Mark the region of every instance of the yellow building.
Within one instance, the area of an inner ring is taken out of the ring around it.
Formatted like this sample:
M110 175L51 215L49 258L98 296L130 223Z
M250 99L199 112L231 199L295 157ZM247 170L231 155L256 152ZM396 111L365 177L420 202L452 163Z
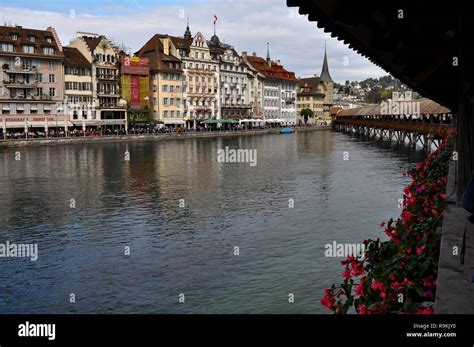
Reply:
M308 123L313 124L322 122L324 117L324 102L325 94L321 91L320 81L319 77L314 77L312 78L306 78L302 79L298 82L297 99L297 107L298 121L304 122L304 119L301 115L301 111L304 109L311 109L314 113L314 118L309 118Z
M298 121L304 122L304 119L301 115L301 111L306 108L311 109L314 113L314 117L309 119L307 123L317 123L315 124L325 123L330 124L331 122L330 110L333 104L333 87L334 83L330 75L328 66L326 50L325 51L322 70L320 77L315 76L310 78L303 78L299 80L297 96L297 113L299 118Z
M172 40L172 36L166 35L156 34L135 54L140 57L148 58L150 63L149 96L149 103L151 112L152 120L162 122L166 125L173 126L184 126L184 115L182 79L183 73L181 60L177 57L178 53L177 49Z

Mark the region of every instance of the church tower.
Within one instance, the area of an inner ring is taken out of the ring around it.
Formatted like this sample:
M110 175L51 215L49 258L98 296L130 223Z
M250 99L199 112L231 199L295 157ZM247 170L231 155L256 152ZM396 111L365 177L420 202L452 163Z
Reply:
M323 91L325 95L323 103L324 117L326 120L330 120L330 110L333 104L333 96L334 82L331 77L329 70L327 58L326 43L325 45L324 57L322 69L320 77L320 82L323 87Z

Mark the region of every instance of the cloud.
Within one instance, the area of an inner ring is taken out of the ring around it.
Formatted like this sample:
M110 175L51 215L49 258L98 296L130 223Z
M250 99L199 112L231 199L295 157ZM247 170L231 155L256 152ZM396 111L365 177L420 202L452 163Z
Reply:
M122 1L108 10L110 3L100 5L103 14L97 14L97 8L93 11L81 6L64 7L57 11L52 2L50 7L43 4L40 11L31 4L29 8L1 7L0 21L18 24L25 27L38 28L55 27L63 44L67 45L77 31L95 32L107 35L118 44L124 44L136 52L154 33L166 33L174 35L183 35L186 24L186 18L189 18L192 33L201 32L209 39L213 33L213 14L218 15L217 33L221 41L231 44L239 51L256 52L261 56L266 56L266 43L270 42L270 52L273 60L279 59L287 69L293 71L300 77L308 77L321 72L325 43L326 41L330 73L335 81L343 83L346 79L357 80L385 75L386 73L317 27L315 22L309 22L306 16L299 15L296 8L286 8L285 1L265 0L215 0L201 1L196 0L180 4L169 2L159 5L152 2Z

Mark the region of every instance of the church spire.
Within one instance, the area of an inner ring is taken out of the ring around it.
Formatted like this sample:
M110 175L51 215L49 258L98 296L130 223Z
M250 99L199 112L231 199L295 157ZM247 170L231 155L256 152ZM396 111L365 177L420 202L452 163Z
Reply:
M191 39L192 37L192 36L189 26L189 20L188 18L187 23L186 30L184 34L184 38L187 39Z
M269 43L268 41L267 44L267 56L266 58L267 62L270 62L271 58L270 58Z
M320 80L324 82L333 82L333 81L330 75L328 66L326 48L326 42L325 44L325 48L323 64L322 71L320 76Z

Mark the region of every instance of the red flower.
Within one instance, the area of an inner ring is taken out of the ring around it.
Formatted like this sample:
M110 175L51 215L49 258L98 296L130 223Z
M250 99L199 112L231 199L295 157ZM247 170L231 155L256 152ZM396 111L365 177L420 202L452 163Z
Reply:
M417 255L421 255L423 253L426 246L425 245L421 245L423 246L417 247L416 252Z
M351 273L348 267L346 267L343 273L342 274L342 275L345 280L349 280L352 276L351 277Z
M361 304L357 306L357 313L360 314L371 314L369 313L371 312L367 311L366 306L365 304Z
M433 314L433 309L430 307L423 309L419 308L417 311L417 314Z

